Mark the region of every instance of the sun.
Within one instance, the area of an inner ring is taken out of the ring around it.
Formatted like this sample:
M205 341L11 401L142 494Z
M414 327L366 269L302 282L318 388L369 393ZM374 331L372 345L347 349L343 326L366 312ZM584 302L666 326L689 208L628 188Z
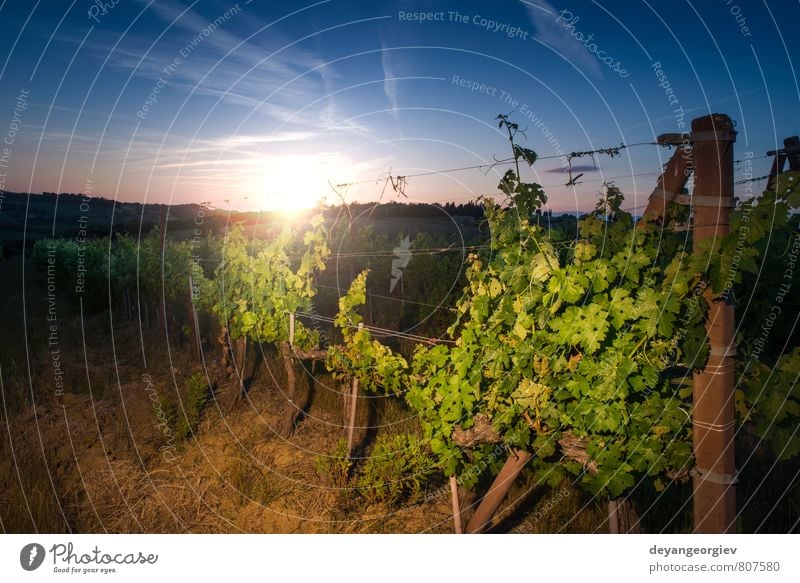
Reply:
M343 177L343 171L349 166L322 156L308 155L306 156L287 156L271 157L260 162L257 178L251 188L251 195L267 210L289 213L299 212L329 201L333 193L330 185L348 180Z

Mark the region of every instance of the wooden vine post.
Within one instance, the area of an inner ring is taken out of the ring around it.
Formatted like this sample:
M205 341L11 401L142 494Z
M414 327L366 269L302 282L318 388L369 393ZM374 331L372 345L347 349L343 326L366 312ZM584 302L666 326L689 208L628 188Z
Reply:
M784 140L784 151L787 157L791 171L800 171L800 138L797 136L793 136Z
M350 408L348 426L347 448L348 456L352 456L354 438L354 434L356 419L359 384L358 378L354 377L352 381L352 388L350 398ZM363 323L359 323L358 327L359 331L363 329Z
M296 318L294 313L289 313L289 340L280 345L281 352L287 379L287 386L286 391L287 401L282 418L278 426L278 433L285 438L291 437L294 431L295 424L299 409L296 403L296 390L297 378L294 364L296 360L325 361L327 357L327 349L314 348L309 350L303 350L295 347L294 342L296 326L295 322Z
M190 340L192 356L195 361L200 361L202 352L201 347L201 342L197 312L194 303L194 287L192 274L190 272L188 281L189 285L188 294L188 303L187 307L189 311L190 333L191 340Z
M665 145L677 145L677 148L668 162L659 178L656 186L650 196L646 207L642 214L643 221L638 224L644 224L644 221L658 221L663 220L668 202L679 202L681 198L685 198L682 192L692 171L692 155L689 147L683 143L679 134L665 134L658 137L658 143Z
M641 533L640 520L636 512L634 507L627 498L618 498L616 499L609 499L608 503L609 527L609 534L636 534Z
M454 473L449 480L451 493L452 507L453 511L454 529L455 534L462 534L462 521L459 502L458 491L458 481Z
M730 295L715 296L709 285L703 294L709 306L706 327L710 348L709 358L704 369L694 374L693 385L693 432L695 465L693 486L694 533L725 533L734 531L736 511L735 489L736 477L734 450L735 420L734 414L735 356L734 338L735 330L734 307L727 299ZM692 121L693 158L695 166L693 240L696 249L701 241L728 236L730 209L733 205L733 144L736 136L731 119L724 114L712 114Z
M359 386L359 382L357 378L352 378L351 392L349 402L348 430L347 439L347 446L348 456L352 456L354 438L355 420L357 408L357 401Z
M773 161L766 185L765 190L773 190L776 188L778 175L782 172L786 161L786 156L782 148L781 150L776 150L767 152L767 155L773 155L774 157Z
M296 409L295 400L296 377L293 358L293 349L295 322L295 316L292 312L289 316L289 341L282 344L281 347L282 356L287 377L287 403L283 419L280 433L285 438L291 437L294 429L294 422Z
M786 161L789 160L790 170L795 171L800 171L800 139L797 135L784 139L784 148L767 152L767 156L774 156L773 163L768 178L765 190L775 190L777 185L778 176L783 172Z
M528 461L532 458L532 454L521 450L512 450L506 462L503 466L467 525L467 533L474 534L483 531L491 522L494 515L511 486Z
M160 240L159 244L162 281L159 321L163 331L167 332L167 322L166 295L163 283L164 272L165 252L168 206L162 204L160 207Z

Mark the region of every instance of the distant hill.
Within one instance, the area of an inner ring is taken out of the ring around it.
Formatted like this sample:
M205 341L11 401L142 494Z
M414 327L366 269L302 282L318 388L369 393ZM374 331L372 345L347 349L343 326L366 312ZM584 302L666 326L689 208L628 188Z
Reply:
M16 254L24 248L31 249L33 241L47 237L74 238L80 234L89 237L106 237L117 234L144 236L160 223L162 207L167 208L167 237L179 240L210 232L221 233L235 223L244 223L250 233L259 236L269 232L276 222L286 220L283 216L268 212L245 212L220 210L201 204L166 205L116 201L101 197L87 197L80 194L47 192L35 194L4 192L0 198L0 247L4 256ZM484 217L483 205L474 202L437 204L404 203L391 201L387 203L353 203L347 206L328 206L322 212L331 223L345 216L361 226L368 222L376 231L394 236L399 233L412 234L417 232L442 233L473 232ZM548 224L575 221L574 217L556 217L545 213ZM296 224L317 211L311 210L294 217Z
M47 192L40 194L32 194L5 192L0 205L0 237L6 254L21 250L24 238L31 242L41 238L53 236L71 238L77 236L80 230L85 229L88 237L104 237L114 233L133 234L146 233L160 222L161 205L121 202L99 197L88 197L78 194L65 193L59 194ZM221 215L220 211L213 211L199 204L182 204L168 207L169 228L184 228L200 217L205 225L215 215Z

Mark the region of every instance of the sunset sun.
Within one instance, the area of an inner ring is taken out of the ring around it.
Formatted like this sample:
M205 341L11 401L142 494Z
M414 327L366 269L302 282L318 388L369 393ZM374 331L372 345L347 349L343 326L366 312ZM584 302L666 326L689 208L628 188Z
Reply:
M259 201L260 205L267 210L291 213L312 208L322 203L329 203L335 197L331 186L352 179L346 164L339 164L323 157L299 155L266 159L259 163L257 177L250 187L250 197Z

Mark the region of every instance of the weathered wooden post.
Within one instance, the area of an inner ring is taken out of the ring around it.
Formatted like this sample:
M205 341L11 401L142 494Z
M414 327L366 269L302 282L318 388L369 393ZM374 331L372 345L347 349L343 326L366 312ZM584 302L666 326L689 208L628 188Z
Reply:
M453 513L454 529L455 534L462 534L462 521L459 502L458 491L458 483L455 474L449 478Z
M198 319L194 303L194 288L192 275L190 272L188 281L189 285L188 306L189 313L188 315L190 323L191 336L192 340L190 340L192 356L195 361L201 361L201 344Z
M626 498L617 498L608 500L609 534L635 534L641 532L641 528L639 518L632 503Z
M791 171L800 171L800 138L797 136L793 136L784 140L784 152L787 158L789 165Z
M467 532L471 534L478 533L484 530L491 521L500 504L521 471L531 458L533 454L520 450L512 450L506 462L503 466L467 525Z
M800 139L797 135L784 139L784 147L776 150L767 151L767 156L774 156L773 162L771 168L765 190L775 190L779 174L783 172L786 161L789 161L790 170L795 171L800 170Z
M657 184L650 196L646 207L642 214L643 224L647 221L658 221L664 217L668 203L674 201L681 196L684 188L692 171L692 158L690 146L682 141L680 134L664 134L658 138L659 143L678 146L659 177Z
M693 485L694 533L725 533L734 531L736 511L735 489L736 477L734 450L735 421L734 414L734 344L735 324L733 304L714 294L709 286L703 294L709 306L706 327L710 348L708 361L704 369L694 374L693 391L693 429L695 464ZM695 176L694 192L692 196L694 210L693 239L696 249L701 241L729 235L729 211L733 204L733 145L735 138L732 121L726 114L712 114L692 121L692 135Z
M353 378L352 383L352 390L350 400L350 409L348 429L347 446L348 456L352 455L354 436L354 432L356 420L358 394L359 386L359 382L358 378ZM359 331L363 329L363 323L359 323L358 328Z
M351 391L349 402L348 430L347 439L347 446L348 456L352 455L354 437L355 421L357 409L357 402L359 386L359 380L356 378L352 378Z
M608 502L609 530L609 534L619 534L620 530L619 523L619 504L617 499L609 499Z
M765 190L775 190L778 176L783 170L784 164L785 166L786 157L782 149L780 150L768 152L768 155L774 155L774 158L765 188Z
M280 430L281 435L285 438L289 438L293 434L296 409L295 398L296 376L294 366L293 353L293 349L295 322L295 314L289 313L289 340L281 345L282 357L287 377L287 403Z
M167 319L166 302L164 280L165 249L166 241L167 215L168 209L167 205L161 204L160 209L160 261L162 281L159 321L160 325L165 332L167 331Z

